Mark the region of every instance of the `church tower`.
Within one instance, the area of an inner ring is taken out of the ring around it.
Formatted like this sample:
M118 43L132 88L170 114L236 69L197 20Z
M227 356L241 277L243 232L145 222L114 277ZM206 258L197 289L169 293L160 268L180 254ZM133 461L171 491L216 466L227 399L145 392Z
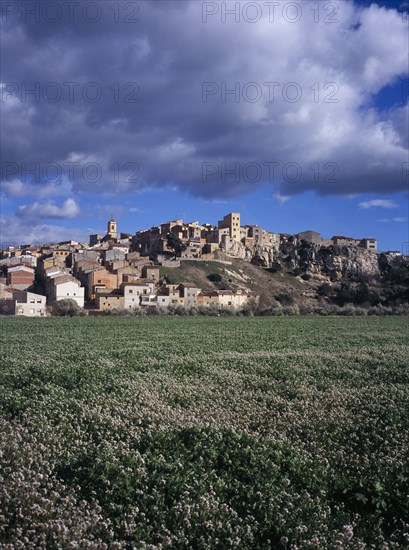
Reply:
M116 239L117 237L117 225L116 221L111 218L108 222L107 225L107 235L109 235L112 239Z

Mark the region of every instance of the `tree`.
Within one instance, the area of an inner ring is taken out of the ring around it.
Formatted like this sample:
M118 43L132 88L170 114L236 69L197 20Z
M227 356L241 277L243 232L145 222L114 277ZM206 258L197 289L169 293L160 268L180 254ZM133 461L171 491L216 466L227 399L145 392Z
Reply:
M208 280L214 283L219 283L223 280L222 276L218 273L212 273L207 276Z
M367 283L361 283L355 293L355 303L360 304L367 303L373 306L378 304L381 301L377 293L370 290Z
M187 246L184 244L182 240L172 233L167 234L167 244L168 248L174 251L175 259L181 256L182 252L186 250Z
M53 313L58 316L70 316L70 317L78 315L80 313L81 309L75 300L68 298L56 302L56 303L53 309Z
M331 285L327 283L323 283L318 287L317 292L319 296L330 297L332 294L332 289Z
M340 288L337 289L336 294L334 298L334 302L339 306L342 307L346 304L350 304L354 303L355 297L353 290L351 288L349 283L344 280L341 284Z

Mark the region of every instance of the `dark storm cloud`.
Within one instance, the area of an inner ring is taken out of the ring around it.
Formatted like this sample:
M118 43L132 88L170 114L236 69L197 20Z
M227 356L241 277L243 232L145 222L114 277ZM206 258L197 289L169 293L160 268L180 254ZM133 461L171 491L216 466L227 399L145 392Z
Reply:
M2 168L4 180L31 179L30 184L45 185L50 173L45 168L52 162L73 180L73 190L96 193L113 191L125 192L148 186L163 186L171 182L197 196L219 198L245 193L266 180L280 187L283 195L314 189L323 194L396 191L406 188L402 173L407 157L407 107L403 104L390 111L363 108L381 88L407 73L407 39L401 13L376 7L361 9L350 2L339 2L338 22L325 23L322 15L316 23L306 3L302 3L302 18L293 24L278 14L272 23L265 8L259 21L250 24L240 11L237 24L232 17L221 20L221 4L168 0L164 2L90 3L89 15L64 10L60 21L48 22L41 10L47 2L30 2L40 6L39 19L24 13L24 3L16 3L22 9L11 15L3 13L2 32L3 66ZM92 24L92 4L99 6L103 16ZM218 11L203 22L203 8ZM38 85L40 97L24 92L24 86L31 90ZM100 173L92 176L93 165L100 166ZM137 22L123 23L125 17L137 18ZM55 92L61 92L61 97L52 102ZM40 167L27 174L36 162ZM84 176L84 165L91 168ZM302 97L293 101L299 90ZM13 83L18 87L12 95Z

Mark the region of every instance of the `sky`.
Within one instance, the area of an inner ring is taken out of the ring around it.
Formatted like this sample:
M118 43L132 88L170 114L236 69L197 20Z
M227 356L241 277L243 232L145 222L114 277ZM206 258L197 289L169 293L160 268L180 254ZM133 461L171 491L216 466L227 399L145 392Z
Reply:
M408 250L409 122L408 4L398 0L364 0L252 2L183 0L57 2L31 0L0 3L0 84L1 104L0 245L71 240L87 241L89 233L106 233L106 221L113 215L120 231L132 233L175 218L216 224L227 212L240 212L244 224L257 224L273 232L295 233L312 228L328 238L334 235L378 238L380 250Z

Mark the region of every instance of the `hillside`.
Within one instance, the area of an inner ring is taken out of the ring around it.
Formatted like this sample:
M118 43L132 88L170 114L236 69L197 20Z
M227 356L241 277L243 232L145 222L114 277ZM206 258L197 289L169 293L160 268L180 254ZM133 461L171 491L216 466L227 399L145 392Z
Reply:
M208 291L226 289L243 289L253 291L260 296L263 305L273 305L279 302L283 305L290 305L294 303L315 303L319 297L316 292L320 284L316 282L308 282L285 271L274 273L271 269L259 267L239 259L231 259L229 264L216 261L182 261L180 268L161 268L161 276L165 276L170 283L177 284L181 282L190 282L196 284L200 289ZM222 281L213 283L207 277L217 273L222 277Z
M161 267L160 276L165 276L169 283L191 282L205 291L231 289L241 289L253 291L260 296L260 307L267 307L279 304L286 306L295 304L302 305L316 305L353 303L357 305L398 305L409 302L408 290L409 286L409 263L405 257L391 258L385 255L371 253L364 250L315 248L303 243L288 244L278 250L253 249L244 251L243 256L247 259L231 257L227 254L221 254L223 260L213 261L181 260L179 268Z

